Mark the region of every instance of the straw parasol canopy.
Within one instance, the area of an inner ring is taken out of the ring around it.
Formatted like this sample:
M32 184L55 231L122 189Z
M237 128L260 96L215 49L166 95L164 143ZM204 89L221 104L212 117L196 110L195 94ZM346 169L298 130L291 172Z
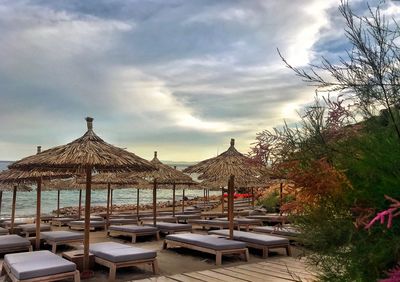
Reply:
M14 190L15 187L19 192L30 192L33 190L32 187L29 186L24 184L20 184L14 185L7 183L0 183L0 192L10 192Z
M86 120L87 124L87 131L83 136L67 144L52 148L44 151L40 154L27 157L10 165L9 167L21 170L30 170L34 169L56 171L68 172L76 174L86 173L85 223L84 254L84 276L89 274L89 232L91 192L92 172L129 171L146 171L155 169L151 163L130 152L107 143L93 132L93 118L87 116Z
M43 179L52 179L69 177L70 174L59 172L55 172L43 170L38 170L34 169L29 171L22 171L14 169L8 169L0 172L0 183L13 185L20 184L31 184L36 183L36 192L37 196L36 207L36 232L35 243L36 249L40 249L40 240L41 206L41 185ZM16 191L14 188L13 195L13 205L12 218L11 231L13 228L13 222L15 214L15 209ZM40 155L41 151L41 146L37 146L37 155Z
M142 177L148 181L147 183L140 183L138 187L143 188L153 188L153 225L156 226L157 214L156 208L157 204L157 190L159 187L166 188L170 185L172 185L173 193L173 216L175 216L175 191L177 186L188 185L196 185L197 183L189 176L178 170L177 169L162 163L157 156L157 151L155 150L153 159L150 161L158 170L137 174Z
M217 156L200 162L183 170L186 173L196 173L200 174L198 178L203 181L202 186L227 187L227 180L231 175L235 175L235 187L239 187L241 188L258 186L263 183L259 180L259 177L262 173L261 168L257 166L247 157L235 149L235 140L231 138L230 146L227 151Z
M196 184L191 177L176 169L170 166L163 163L158 159L157 155L158 155L156 150L153 158L150 162L158 169L150 172L146 172L142 174L143 177L149 180L157 179L157 184L175 184L188 185L192 185Z
M238 152L234 146L235 144L235 140L231 138L230 146L227 151L215 157L203 161L197 164L184 169L183 172L190 173L196 173L200 174L198 178L203 180L202 186L207 185L217 187L224 187L228 186L228 213L230 234L229 238L233 239L233 201L234 187L252 187L260 183L259 178L262 173L259 167L254 165L249 158Z

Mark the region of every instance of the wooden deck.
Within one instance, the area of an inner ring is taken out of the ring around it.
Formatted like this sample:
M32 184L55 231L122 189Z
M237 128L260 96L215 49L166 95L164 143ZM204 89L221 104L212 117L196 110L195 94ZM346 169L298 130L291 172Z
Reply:
M216 268L208 270L164 276L154 277L135 281L146 282L178 282L216 282L220 281L239 282L280 282L297 281L308 282L317 280L313 272L306 268L305 262L289 257L284 258L270 258L263 262L247 264L229 267Z

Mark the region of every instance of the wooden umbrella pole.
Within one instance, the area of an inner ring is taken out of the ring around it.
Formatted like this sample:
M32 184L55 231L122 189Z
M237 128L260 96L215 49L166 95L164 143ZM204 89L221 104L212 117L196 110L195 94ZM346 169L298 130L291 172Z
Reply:
M233 239L234 220L233 217L233 208L234 200L233 202L234 194L234 177L232 174L228 182L228 210L229 228L229 239Z
M0 191L0 215L1 213L2 199L3 192L4 191Z
M282 216L282 212L283 196L283 182L280 182L280 216Z
M106 222L108 228L109 225L110 209L110 204L111 190L111 186L109 182L107 185L107 200L106 217Z
M254 189L252 186L251 190L252 198L251 197L252 203L252 207L254 210L255 204L255 200Z
M183 189L182 192L182 213L184 213L185 199L185 189Z
M57 218L59 218L60 212L60 190L58 190L57 193Z
M157 210L157 206L156 208L157 200L157 181L158 180L154 179L153 188L153 225L156 226L157 220L157 214L156 216Z
M222 186L221 204L222 208L222 213L224 213L224 203L225 201L224 196L224 191L225 193L224 189L225 190Z
M140 195L139 188L137 188L137 197L136 201L137 200L136 205L136 209L137 219L139 223L139 208L140 210L139 203L139 197Z
M205 211L206 203L206 189L203 189L203 207Z
M111 189L110 202L110 214L112 214L113 210L113 189Z
M84 248L83 267L83 271L85 272L89 271L89 254L90 232L90 217L91 195L91 186L92 172L92 168L93 167L89 166L86 169L86 182L85 209L84 240Z
M36 250L39 250L40 248L40 232L41 214L41 190L42 180L43 179L39 178L37 180L37 196L36 215L36 234L35 246Z
M175 216L176 196L176 185L174 181L173 186L173 206L172 215Z
M17 186L14 186L13 189L12 205L11 218L11 223L10 234L13 234L14 232L15 212L16 214L16 200Z
M80 221L81 217L81 209L82 205L81 207L82 201L82 189L80 189L79 192L79 198L78 213L78 218Z

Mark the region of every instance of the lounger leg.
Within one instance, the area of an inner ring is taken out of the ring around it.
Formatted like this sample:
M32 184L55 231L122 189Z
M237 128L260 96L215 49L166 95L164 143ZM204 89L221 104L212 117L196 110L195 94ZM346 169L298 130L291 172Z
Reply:
M115 281L116 273L116 265L114 264L110 267L109 274L109 281Z
M136 234L132 234L132 243L136 243Z
M291 248L289 244L286 248L286 250L287 256L291 256Z
M110 231L107 231L107 237L110 237Z
M262 250L262 256L264 259L268 257L268 248L266 247L265 246Z
M0 275L1 276L5 275L6 273L5 268L4 270L4 266L1 266Z
M158 274L158 263L156 258L152 263L152 266L153 274L156 275Z
M245 252L245 260L246 262L249 261L249 251L246 247Z
M162 248L164 249L167 249L167 243L164 239L163 246Z
M30 245L28 250L30 251L28 252L32 252L33 250L33 249L32 245Z
M76 270L74 276L74 282L80 282L80 274L79 270Z
M218 266L222 264L222 254L221 252L217 252L216 255L216 265L218 265Z
M156 236L157 240L160 240L160 235L158 230L156 233Z
M55 253L56 253L57 245L55 242L51 244L52 246L52 252Z

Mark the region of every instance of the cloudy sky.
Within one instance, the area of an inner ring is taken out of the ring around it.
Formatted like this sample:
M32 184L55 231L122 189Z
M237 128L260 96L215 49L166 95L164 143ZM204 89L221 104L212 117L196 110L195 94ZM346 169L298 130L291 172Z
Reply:
M296 121L296 111L314 99L314 90L303 83L284 67L276 51L278 47L291 64L301 66L316 60L322 55L334 58L344 51L343 22L338 13L338 0L106 0L0 0L0 160L14 160L35 153L36 144L46 148L66 143L82 135L85 131L84 117L93 116L95 132L110 143L128 149L145 158L151 158L154 150L159 151L160 160L195 161L210 157L226 149L231 137L236 138L238 149L247 152L257 132L280 125L284 119L290 122ZM356 10L362 11L366 9L365 0L349 1ZM390 0L386 7L395 14L399 10Z

